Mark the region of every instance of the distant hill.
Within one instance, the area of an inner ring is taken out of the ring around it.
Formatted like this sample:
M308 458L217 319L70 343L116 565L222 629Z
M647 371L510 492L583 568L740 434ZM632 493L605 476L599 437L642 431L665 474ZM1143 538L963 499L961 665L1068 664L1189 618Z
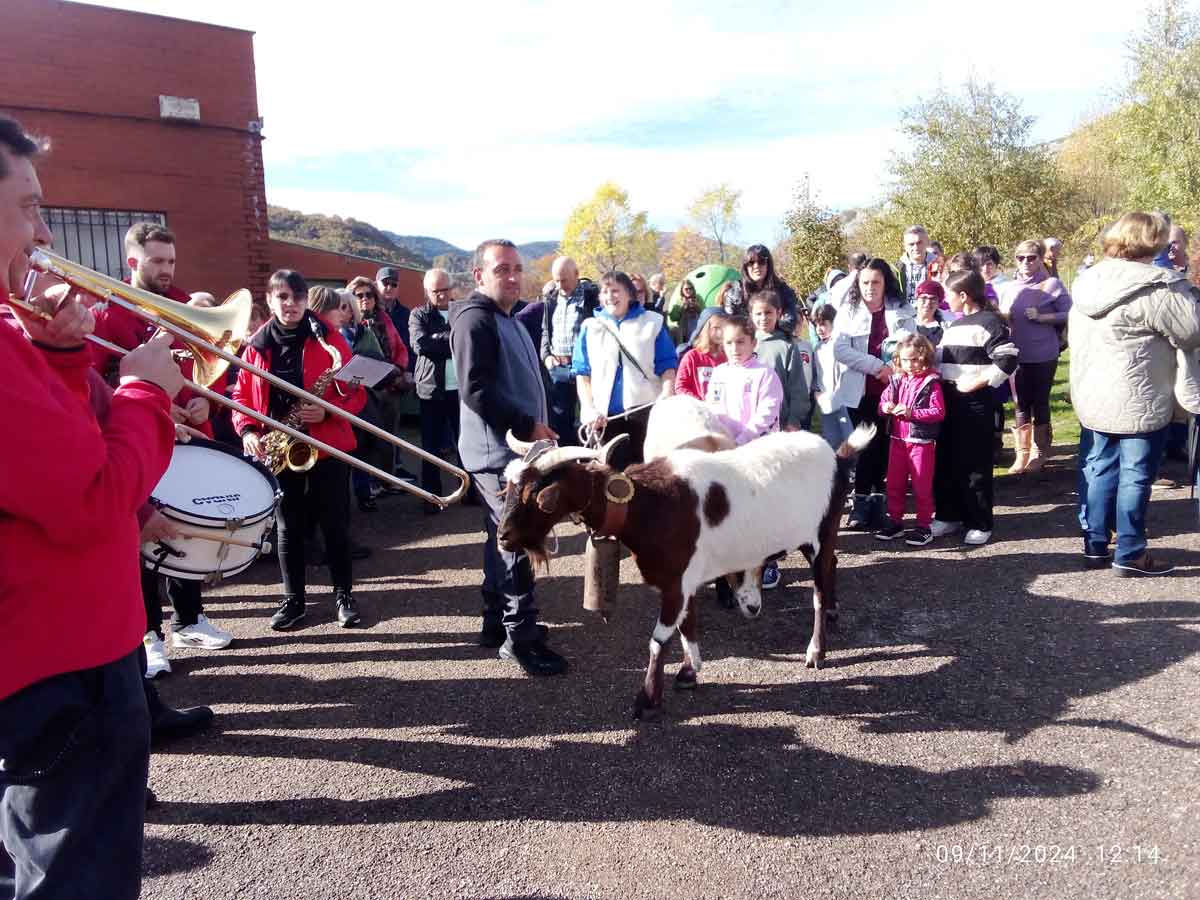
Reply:
M385 230L381 232L397 244L431 261L440 256L449 256L452 262L452 271L464 271L469 268L473 250L464 249L436 237L415 235L401 235ZM518 245L518 250L526 262L535 260L555 251L558 247L558 241L537 241Z
M386 234L368 223L353 219L304 213L286 208L268 205L270 235L276 238L309 244L337 252L362 256L425 268L428 264L427 259L390 239Z
M436 257L440 255L448 255L457 260L468 260L472 252L458 247L443 240L431 236L409 235L400 235L383 229L382 233L395 244L408 250L431 262Z
M310 244L338 252L364 256L427 268L440 256L449 256L451 271L468 271L473 250L466 250L434 236L402 235L377 228L369 223L354 219L303 213L282 207L268 205L270 235L276 238ZM530 262L556 250L558 241L537 241L517 246L524 260Z
M524 259L529 260L536 260L550 253L556 252L559 246L559 241L537 241L518 245L518 249Z

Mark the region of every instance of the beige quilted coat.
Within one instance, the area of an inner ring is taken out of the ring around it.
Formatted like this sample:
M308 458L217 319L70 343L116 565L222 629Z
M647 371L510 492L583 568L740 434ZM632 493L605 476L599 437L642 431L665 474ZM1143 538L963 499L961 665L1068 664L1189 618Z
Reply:
M1160 430L1171 421L1177 391L1185 408L1196 400L1196 362L1200 344L1200 293L1181 273L1139 262L1107 258L1080 275L1071 288L1074 301L1069 318L1071 400L1082 425L1092 430L1115 434L1138 434Z

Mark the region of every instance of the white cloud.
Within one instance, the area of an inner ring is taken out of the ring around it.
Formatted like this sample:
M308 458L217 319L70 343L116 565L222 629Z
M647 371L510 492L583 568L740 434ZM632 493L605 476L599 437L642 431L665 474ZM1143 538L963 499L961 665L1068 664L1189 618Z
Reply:
M1036 133L1045 139L1063 134L1120 79L1123 37L1142 23L1136 4L1097 11L1092 0L1067 0L1009 12L927 0L899 6L887 0L869 0L854 6L752 2L612 0L605 4L453 2L397 5L350 0L308 12L291 3L214 0L183 10L177 0L119 0L114 5L254 29L259 101L265 121L268 194L272 202L362 218L397 231L434 234L464 245L503 232L519 240L556 237L569 210L607 179L618 181L661 228L675 228L689 199L705 186L724 180L742 189L746 222L778 221L805 171L825 200L838 206L866 203L878 195L887 155L896 145L898 112L941 83L954 87L973 74L1021 97L1027 110L1043 117ZM373 151L397 153L411 165L378 189L361 191L349 155ZM754 137L756 121L781 123L796 134ZM322 160L323 183L299 173L303 160ZM729 127L718 113L722 108L754 113ZM691 116L714 118L708 135L687 127ZM586 143L588 135L621 135L621 143Z

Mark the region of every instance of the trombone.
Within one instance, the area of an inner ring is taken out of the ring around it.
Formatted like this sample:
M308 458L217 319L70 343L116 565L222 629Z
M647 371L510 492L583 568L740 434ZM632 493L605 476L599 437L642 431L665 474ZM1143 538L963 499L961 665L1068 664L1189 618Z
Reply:
M25 289L26 299L37 272L44 273L127 311L182 340L193 362L194 380L185 382L190 389L212 402L224 405L394 486L443 508L461 499L470 485L470 475L464 470L298 387L259 367L247 363L237 356L250 316L253 298L245 288L230 296L223 305L211 309L193 308L114 279L39 247L30 256L31 273ZM235 364L279 389L308 402L403 451L411 453L459 479L460 485L449 496L437 496L290 426L269 417L207 387L223 374L229 364ZM86 339L123 356L130 351L90 334ZM26 300L10 298L9 303L38 316L50 317Z

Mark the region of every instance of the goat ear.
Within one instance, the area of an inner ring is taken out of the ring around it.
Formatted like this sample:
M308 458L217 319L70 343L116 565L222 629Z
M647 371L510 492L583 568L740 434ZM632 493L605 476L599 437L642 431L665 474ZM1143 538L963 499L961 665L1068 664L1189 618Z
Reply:
M561 494L561 487L557 482L543 489L537 494L536 501L538 508L545 513L551 513L555 512L558 506Z

